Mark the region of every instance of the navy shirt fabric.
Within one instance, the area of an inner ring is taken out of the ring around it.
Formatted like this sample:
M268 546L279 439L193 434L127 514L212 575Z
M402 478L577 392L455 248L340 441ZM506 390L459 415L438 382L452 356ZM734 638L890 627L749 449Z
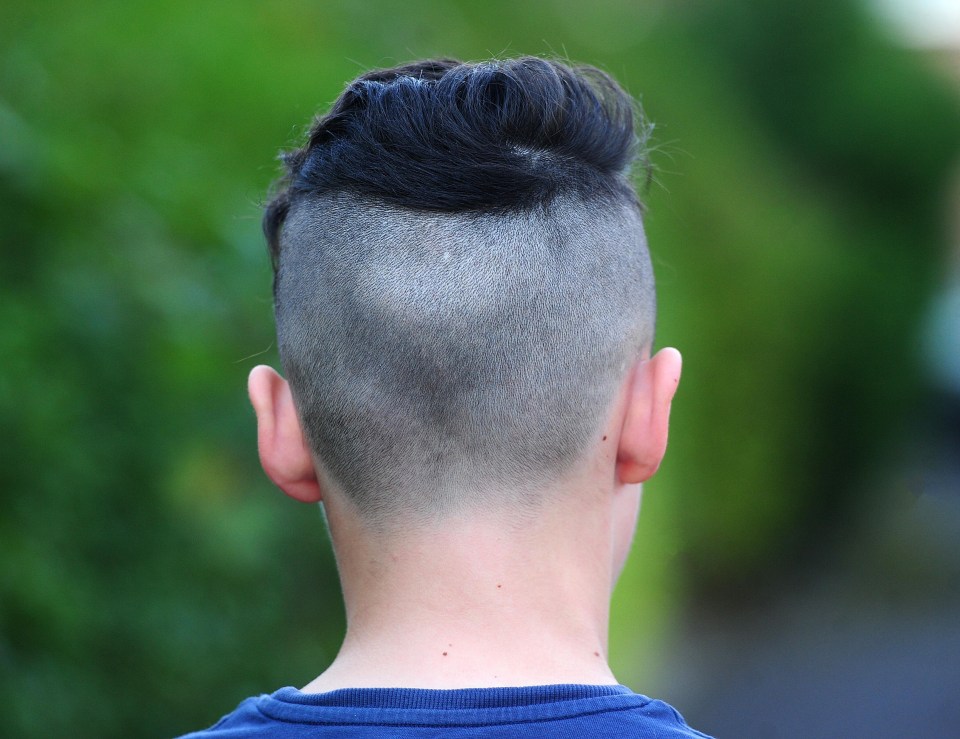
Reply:
M341 737L345 739L409 739L431 737L442 739L546 738L579 739L602 737L669 739L708 736L688 727L680 714L666 703L641 696L620 685L550 685L546 686L444 690L393 688L363 688L343 689L321 694L307 694L288 686L272 694L248 699L208 730L186 735L185 739L242 739L249 737L288 739L296 737Z

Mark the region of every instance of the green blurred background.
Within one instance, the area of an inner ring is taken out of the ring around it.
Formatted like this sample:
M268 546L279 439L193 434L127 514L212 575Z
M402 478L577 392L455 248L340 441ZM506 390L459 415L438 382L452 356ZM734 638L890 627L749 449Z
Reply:
M795 709L797 689L874 720L915 666L912 662L870 693L842 698L842 687L879 659L896 672L877 644L902 644L906 662L942 654L946 671L921 688L932 701L925 726L958 719L960 564L952 437L958 396L924 378L927 306L949 285L948 185L960 158L960 95L946 70L951 56L907 49L865 5L837 0L698 0L307 2L128 1L6 3L0 10L0 653L0 734L7 736L168 736L209 725L245 696L310 681L334 655L344 623L333 561L318 511L283 499L259 471L244 378L255 363L275 364L269 266L259 229L260 205L278 170L275 157L361 71L424 56L556 55L602 66L638 97L657 127L647 226L660 288L659 344L679 346L686 358L668 459L647 490L635 552L615 597L611 660L624 684L675 703L693 725L726 736L820 736ZM935 348L955 362L960 342L948 329ZM758 684L771 718L758 719Z

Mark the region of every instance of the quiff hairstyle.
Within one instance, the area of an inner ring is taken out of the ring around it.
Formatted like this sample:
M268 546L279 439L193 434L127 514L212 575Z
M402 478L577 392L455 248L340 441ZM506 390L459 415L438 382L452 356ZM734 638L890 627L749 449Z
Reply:
M525 508L539 501L548 487L581 459L593 444L626 371L652 339L655 309L654 282L630 168L640 158L651 127L636 115L634 103L610 77L596 69L531 57L478 63L434 59L365 74L349 84L328 113L315 121L304 146L282 156L287 171L266 211L263 223L275 271L274 298L280 355L307 438L323 475L371 522L385 526L449 514L474 505Z

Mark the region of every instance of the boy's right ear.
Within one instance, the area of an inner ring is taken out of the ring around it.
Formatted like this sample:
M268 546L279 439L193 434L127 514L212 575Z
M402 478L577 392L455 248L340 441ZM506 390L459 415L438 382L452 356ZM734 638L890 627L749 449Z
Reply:
M260 364L251 371L248 381L248 393L256 415L258 428L258 447L261 464L268 477L289 496L302 502L315 503L323 498L310 450L305 440L288 383L272 368Z

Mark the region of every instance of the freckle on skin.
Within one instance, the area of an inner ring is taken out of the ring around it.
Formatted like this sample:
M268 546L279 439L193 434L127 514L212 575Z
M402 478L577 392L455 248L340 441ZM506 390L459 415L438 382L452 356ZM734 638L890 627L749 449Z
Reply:
M502 588L502 584L499 584L498 582L497 587L498 589Z
M447 656L448 654L449 653L445 651L443 652L442 653L443 656Z
M608 435L604 435L602 438L603 441L606 441L608 437L606 436Z
M596 657L600 657L600 653L596 651L595 650L594 654ZM446 654L445 652L444 654Z

